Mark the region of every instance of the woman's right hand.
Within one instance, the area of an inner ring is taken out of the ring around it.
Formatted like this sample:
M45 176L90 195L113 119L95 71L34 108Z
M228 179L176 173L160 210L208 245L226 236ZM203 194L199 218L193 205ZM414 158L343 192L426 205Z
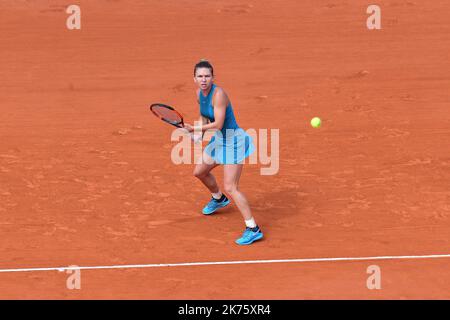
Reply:
M191 124L186 124L185 122L184 127L184 129L188 131L189 132L193 132L194 130L193 126L189 125Z

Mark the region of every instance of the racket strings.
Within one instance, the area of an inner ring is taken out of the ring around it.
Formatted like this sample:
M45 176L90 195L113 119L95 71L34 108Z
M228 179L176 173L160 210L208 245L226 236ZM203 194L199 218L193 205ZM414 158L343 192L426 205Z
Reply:
M156 114L162 119L175 124L179 124L182 123L182 117L175 111L166 107L156 105L152 107L152 111Z

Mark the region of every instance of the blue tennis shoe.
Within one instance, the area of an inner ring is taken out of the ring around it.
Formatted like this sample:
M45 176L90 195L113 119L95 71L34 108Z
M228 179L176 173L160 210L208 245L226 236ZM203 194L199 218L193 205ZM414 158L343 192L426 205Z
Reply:
M224 195L222 195L222 198L217 200L212 197L211 199L203 209L202 212L205 215L209 215L213 213L217 210L226 206L230 203L230 200Z
M259 227L251 228L247 227L244 232L241 238L237 239L235 242L239 245L248 245L253 243L254 242L263 238L263 234L260 229Z

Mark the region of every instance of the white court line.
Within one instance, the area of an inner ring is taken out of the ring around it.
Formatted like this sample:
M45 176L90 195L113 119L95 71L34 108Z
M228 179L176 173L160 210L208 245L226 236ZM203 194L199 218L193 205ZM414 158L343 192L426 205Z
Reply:
M194 266L217 265L253 264L285 263L327 262L344 261L357 261L380 260L418 259L450 258L450 254L437 254L433 255L424 255L402 256L384 256L362 257L322 258L287 259L275 260L254 260L232 261L204 262L180 263L156 264L146 264L124 265L96 266L59 267L37 268L7 269L0 269L0 273L23 272L54 271L58 271L62 272L68 270L86 270L109 269L121 269L144 268L173 267Z

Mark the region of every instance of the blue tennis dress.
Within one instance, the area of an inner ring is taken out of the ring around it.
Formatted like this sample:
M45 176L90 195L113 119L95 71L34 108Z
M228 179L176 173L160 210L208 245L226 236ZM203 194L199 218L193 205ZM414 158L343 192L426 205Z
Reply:
M238 164L253 153L255 149L251 136L246 133L243 129L238 126L233 111L231 102L227 105L225 117L222 129L216 132L204 150L216 163L223 164ZM210 120L210 122L214 122L214 111L212 103L212 96L217 85L213 84L208 95L204 96L200 90L199 94L200 108L200 114Z

